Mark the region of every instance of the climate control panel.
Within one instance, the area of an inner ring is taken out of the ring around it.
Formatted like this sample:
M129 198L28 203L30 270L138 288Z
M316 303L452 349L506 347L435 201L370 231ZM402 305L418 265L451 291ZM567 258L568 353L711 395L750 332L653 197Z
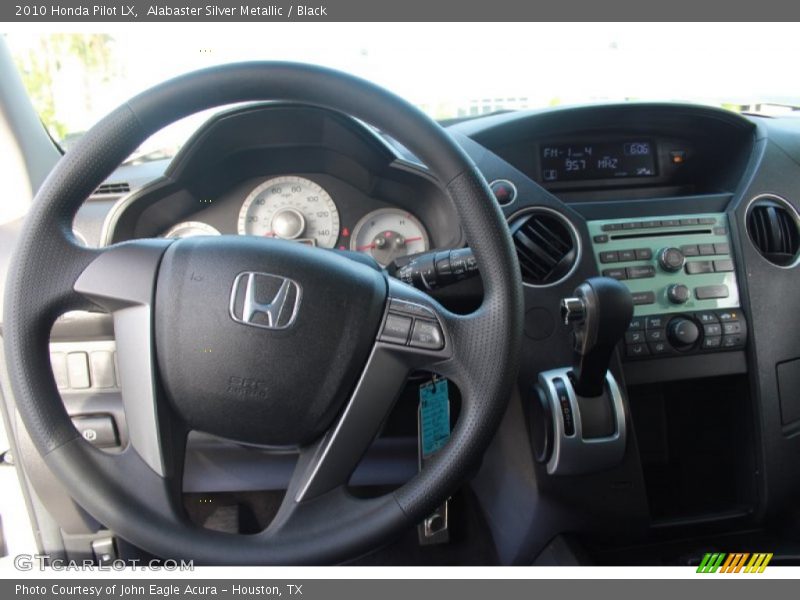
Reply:
M632 359L672 356L741 349L745 347L747 335L747 324L743 312L738 309L729 309L691 313L669 314L634 317L625 336L625 358Z

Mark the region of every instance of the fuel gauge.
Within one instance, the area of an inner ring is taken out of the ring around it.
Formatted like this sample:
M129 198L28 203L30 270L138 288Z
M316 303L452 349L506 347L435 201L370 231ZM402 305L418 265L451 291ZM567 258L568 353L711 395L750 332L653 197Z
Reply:
M400 209L390 208L383 208L369 213L360 220L353 229L350 245L351 250L368 253L374 257L378 263L385 267L399 257L426 251L429 249L429 237L422 223L415 217L409 213Z

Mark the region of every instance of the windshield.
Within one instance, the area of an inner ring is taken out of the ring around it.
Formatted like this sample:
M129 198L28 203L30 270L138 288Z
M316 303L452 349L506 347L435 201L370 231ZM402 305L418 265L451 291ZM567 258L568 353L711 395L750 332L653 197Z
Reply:
M401 95L436 119L467 118L493 112L607 101L687 101L719 106L735 111L774 114L792 113L800 104L800 83L787 67L800 55L800 38L796 24L605 24L476 23L472 24L361 24L289 23L279 27L266 24L206 24L185 28L166 23L132 27L105 25L101 29L47 32L27 27L4 34L31 97L52 137L66 150L98 119L133 95L165 79L205 66L244 60L290 60L325 65L364 77ZM129 161L144 161L172 157L209 113L187 118L152 137Z

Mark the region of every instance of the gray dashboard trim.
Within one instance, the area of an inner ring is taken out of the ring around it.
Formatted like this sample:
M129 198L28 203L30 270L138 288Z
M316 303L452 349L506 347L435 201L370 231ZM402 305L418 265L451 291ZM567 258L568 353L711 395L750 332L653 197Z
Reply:
M75 290L113 312L117 349L118 375L121 388L130 443L146 463L157 473L163 476L166 470L161 448L156 401L156 382L154 372L152 306L157 268L168 242L150 247L122 245L107 251L87 267L75 283ZM120 268L127 259L131 268Z

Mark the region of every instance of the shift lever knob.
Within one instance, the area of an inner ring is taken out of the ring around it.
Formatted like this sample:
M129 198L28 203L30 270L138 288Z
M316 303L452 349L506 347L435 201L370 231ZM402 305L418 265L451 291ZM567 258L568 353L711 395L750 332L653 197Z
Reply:
M595 277L587 280L575 289L574 297L566 298L561 301L561 312L566 324L573 324L574 330L573 383L576 394L585 397L601 396L604 392L606 376L614 348L628 329L633 313L633 303L631 293L625 285L614 279L605 277Z

